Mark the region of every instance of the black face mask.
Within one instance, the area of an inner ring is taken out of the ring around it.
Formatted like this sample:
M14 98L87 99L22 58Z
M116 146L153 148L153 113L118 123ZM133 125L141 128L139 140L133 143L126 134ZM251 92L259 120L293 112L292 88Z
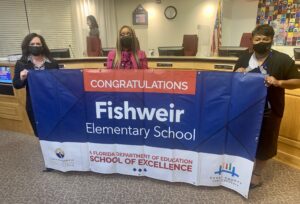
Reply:
M38 56L42 54L43 52L43 47L41 46L29 46L29 50L30 54L32 54L34 56Z
M271 49L272 42L268 43L261 42L257 44L253 44L253 50L259 54L263 54L267 52Z
M123 48L130 49L131 47L133 38L130 36L123 36L125 37L121 37L121 44Z

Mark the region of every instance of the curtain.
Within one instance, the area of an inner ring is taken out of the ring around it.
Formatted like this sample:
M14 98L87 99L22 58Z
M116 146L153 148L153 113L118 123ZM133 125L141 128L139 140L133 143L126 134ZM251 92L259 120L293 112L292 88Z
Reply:
M110 0L77 0L72 2L72 22L74 35L74 40L77 48L72 50L76 58L86 56L86 36L88 36L89 30L87 23L86 17L89 15L93 15L96 19L99 26L100 38L102 43L102 47L115 47L117 30L117 26L115 10L115 5L114 1Z
M25 36L31 32L35 32L42 35L45 39L47 44L50 49L63 48L75 47L72 27L73 29L72 23L71 0L25 0L0 0L0 11L1 15L0 22L0 56L15 55L21 54L21 44ZM26 17L26 11L28 18L28 23Z
M96 10L95 11L99 24L101 36L102 44L103 47L115 47L116 45L117 34L118 30L117 25L117 20L115 6L115 1L109 0L97 0L95 6L96 6Z

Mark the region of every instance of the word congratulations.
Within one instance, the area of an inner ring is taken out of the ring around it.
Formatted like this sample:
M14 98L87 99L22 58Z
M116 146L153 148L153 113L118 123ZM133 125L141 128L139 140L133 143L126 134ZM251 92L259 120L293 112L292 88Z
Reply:
M113 107L112 104L113 105L111 101L106 101L108 102L97 102L95 103L96 107L96 118L99 119L106 117L109 119L115 119L119 120L123 119L138 120L136 119L142 120L146 120L151 121L155 119L161 122L169 121L170 122L175 122L179 123L181 121L181 117L184 113L186 111L179 109L174 109L175 105L172 103L169 104L170 109L168 110L164 108L152 108L142 107L144 108L129 106L129 101L124 101L123 106L117 106Z
M146 89L160 89L179 90L187 90L188 88L188 82L184 81L178 81L180 82L172 81L157 81L137 80L91 80L90 83L91 87L96 88L123 88L127 89L128 88L133 89L137 88Z

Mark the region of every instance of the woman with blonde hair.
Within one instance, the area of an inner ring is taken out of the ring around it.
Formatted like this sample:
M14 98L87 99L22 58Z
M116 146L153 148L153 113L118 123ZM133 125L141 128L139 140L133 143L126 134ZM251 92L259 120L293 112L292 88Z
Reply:
M117 37L116 50L110 51L108 55L107 62L107 68L110 69L146 69L148 68L147 59L144 51L139 50L139 43L135 33L133 29L129 26L123 25L120 30Z

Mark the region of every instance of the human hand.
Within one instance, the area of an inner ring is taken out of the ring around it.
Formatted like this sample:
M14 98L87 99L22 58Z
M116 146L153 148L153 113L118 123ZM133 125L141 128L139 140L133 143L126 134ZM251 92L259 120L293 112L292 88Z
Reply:
M236 72L245 72L246 70L246 68L241 67L237 69Z
M26 78L27 80L28 71L29 70L25 69L21 71L20 74L20 78L23 82Z
M265 85L268 87L272 85L276 87L281 87L281 80L277 80L275 77L271 76L266 76L265 79Z

